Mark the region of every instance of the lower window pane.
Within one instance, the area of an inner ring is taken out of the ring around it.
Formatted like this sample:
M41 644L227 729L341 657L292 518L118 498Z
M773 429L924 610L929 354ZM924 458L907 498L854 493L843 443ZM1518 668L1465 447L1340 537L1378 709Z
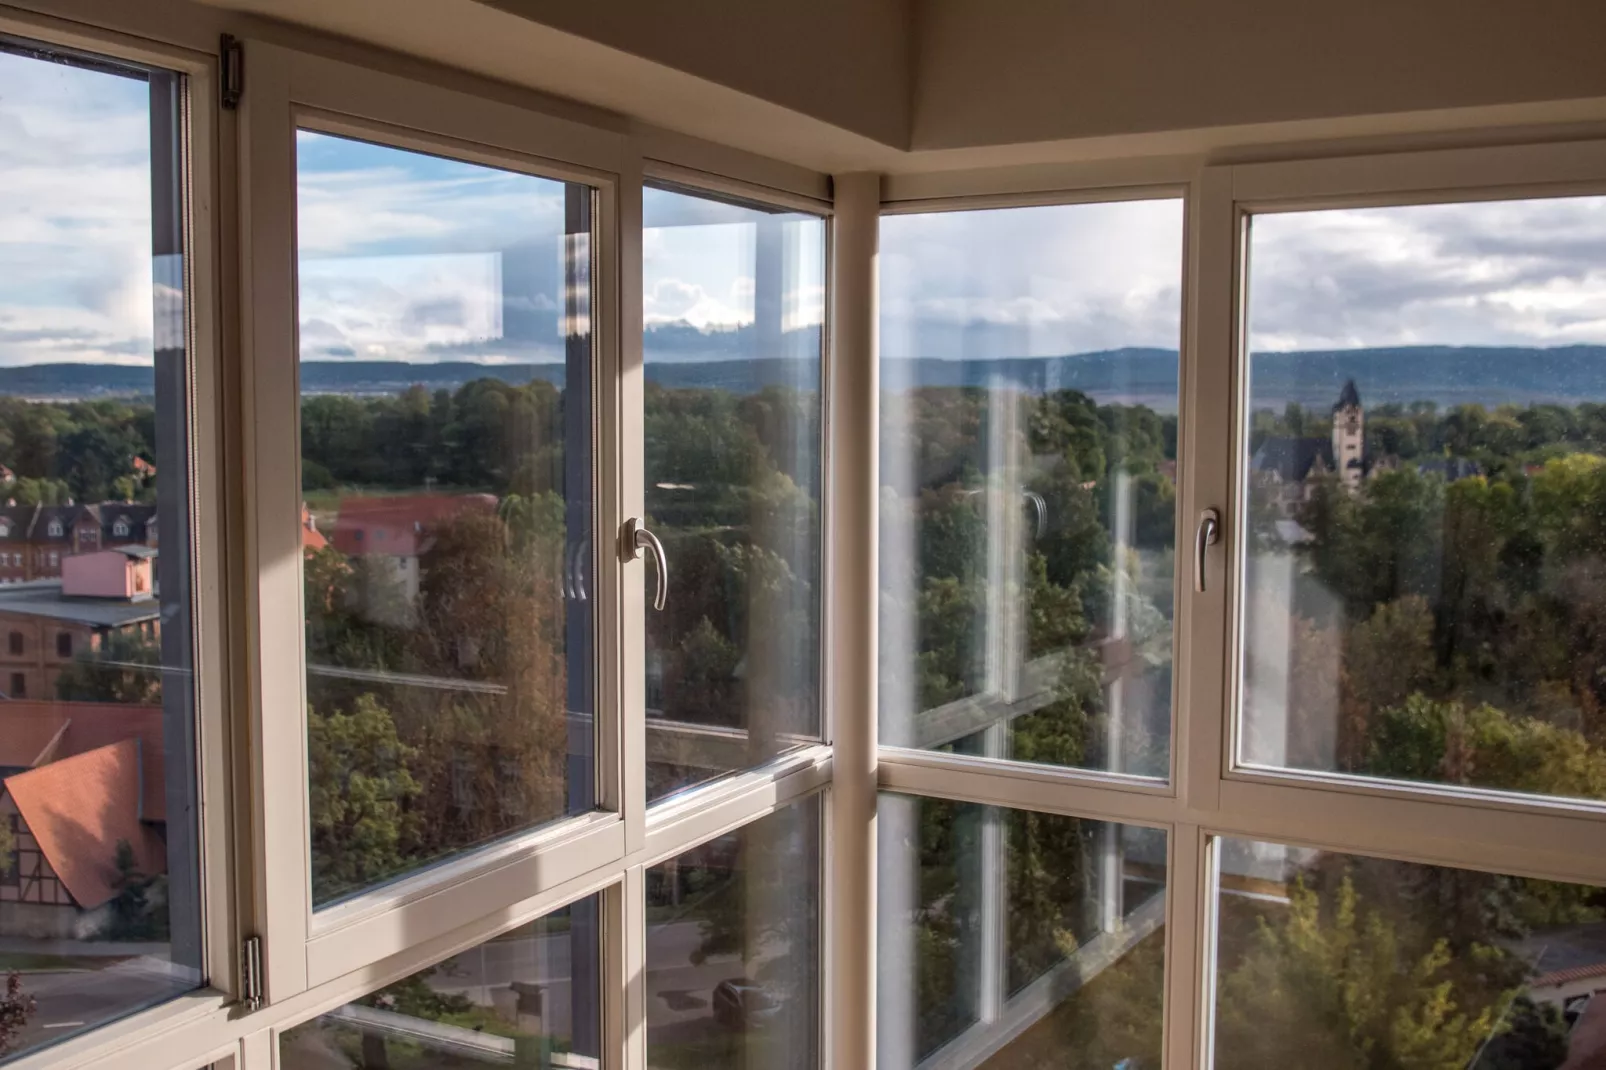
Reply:
M1126 1070L1160 1067L1166 855L1163 831L943 800L883 794L878 805L879 864L878 887L878 1066L885 1070L913 1068L1122 1067Z
M652 868L647 872L647 1014L648 1066L654 1070L807 1070L821 1065L819 1004L820 800L816 795Z
M447 1070L483 1066L592 1069L600 1067L599 896L592 896L488 941L284 1033L279 1042L279 1070Z
M1598 888L1247 841L1223 840L1220 854L1214 1064L1221 1070L1432 1068L1483 1070L1569 1070L1606 1065L1606 1000L1593 1001L1596 990L1606 990L1606 892Z

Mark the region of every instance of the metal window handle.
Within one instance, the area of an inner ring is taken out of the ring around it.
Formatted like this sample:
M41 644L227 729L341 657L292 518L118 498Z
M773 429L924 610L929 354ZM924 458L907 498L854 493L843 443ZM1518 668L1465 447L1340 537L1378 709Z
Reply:
M639 518L633 517L627 520L623 528L622 547L626 560L639 560L643 549L649 550L654 560L656 568L656 584L653 608L661 612L666 606L669 581L667 558L663 545L657 536L643 526Z
M1204 509L1200 515L1196 533L1195 550L1195 591L1202 594L1206 592L1206 574L1207 548L1219 542L1221 533L1221 514L1215 507Z

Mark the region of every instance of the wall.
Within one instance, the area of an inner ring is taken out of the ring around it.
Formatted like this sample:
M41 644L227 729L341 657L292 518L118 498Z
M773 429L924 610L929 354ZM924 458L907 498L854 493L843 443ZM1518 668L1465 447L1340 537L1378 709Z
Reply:
M1584 0L1349 0L1217 0L1211 3L1176 3L1171 0L1078 0L1000 5L994 0L921 0L916 19L915 97L911 143L915 150L1125 135L1189 129L1584 98L1605 97L1606 4Z
M913 0L811 0L807 3L764 3L751 0L705 0L693 5L665 3L660 0L610 0L606 3L577 3L572 0L484 0L495 7L769 101L888 144L901 145L908 140L912 41L908 32Z

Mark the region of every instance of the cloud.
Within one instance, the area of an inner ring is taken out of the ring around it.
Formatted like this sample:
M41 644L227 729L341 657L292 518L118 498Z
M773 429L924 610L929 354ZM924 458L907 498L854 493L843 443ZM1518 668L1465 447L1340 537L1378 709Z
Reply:
M644 296L644 318L646 324L685 323L703 330L724 329L753 322L753 308L750 294L745 306L735 306L712 296L701 285L670 277L662 277L655 280Z
M882 352L890 358L927 356L951 359L1055 355L1131 346L1177 347L1180 332L1182 249L1182 213L1180 201L1166 200L893 216L882 221Z
M152 291L148 87L133 79L0 53L0 200L0 366L64 360L150 364L157 295Z
M1254 349L1279 350L1430 344L1463 345L1551 345L1606 342L1606 197L1586 197L1268 214L1252 220L1249 303L1251 344Z

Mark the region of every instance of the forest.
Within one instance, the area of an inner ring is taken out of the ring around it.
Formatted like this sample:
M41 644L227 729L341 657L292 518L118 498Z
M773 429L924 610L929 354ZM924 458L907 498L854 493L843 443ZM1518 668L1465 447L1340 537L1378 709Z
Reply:
M110 500L154 501L155 482L140 477L132 468L135 456L154 464L156 455L156 417L154 407L137 401L107 400L39 403L0 394L0 462L12 471L16 480L6 487L6 496L18 505L88 503Z
M1274 715L1287 726L1281 763L1300 768L1590 799L1606 797L1606 405L1438 406L1423 402L1366 411L1367 476L1355 490L1318 475L1289 516L1252 480L1248 614L1270 614L1292 684L1280 709L1247 708L1248 729ZM304 488L315 518L328 531L343 499L425 493L491 495L496 506L447 518L421 543L416 594L409 595L380 556L309 551L305 572L309 662L309 732L315 895L323 903L500 835L588 807L589 768L570 756L576 697L568 666L591 625L572 597L575 512L565 495L565 393L552 383L481 380L448 390L303 399ZM1008 520L1006 603L1021 633L1008 674L1046 666L1046 700L1007 723L1007 743L976 735L936 744L963 752L1149 775L1168 770L1177 419L1144 407L1103 403L1073 391L999 397L958 386L888 395L882 419L883 635L906 634L905 658L883 656L883 738L923 732L921 714L1000 686L990 647L1000 516ZM1565 1023L1520 994L1536 967L1523 949L1534 932L1606 920L1606 899L1589 889L1351 857L1292 855L1284 905L1224 896L1218 1034L1245 1067L1276 1066L1285 1046L1328 1037L1334 1068L1559 1066ZM649 702L665 719L804 736L818 732L819 398L778 386L750 394L648 385L646 426L649 522L664 534L675 563L669 613L651 622ZM1089 939L1094 823L1007 814L1011 977L1030 978ZM116 493L113 457L151 456L153 415L135 404L0 402L0 436L20 481L67 481L52 494ZM1161 934L1148 936L1016 1043L1017 1066L1072 1042L1092 1065L1158 1066ZM972 937L960 816L938 803L922 806L918 832L921 1033L928 1050L966 1017L953 966ZM1329 436L1328 412L1291 406L1252 414L1250 449L1269 436ZM661 791L710 775L691 752L653 771ZM1259 586L1257 570L1291 562L1283 588ZM1383 1004L1355 1005L1358 987L1391 993ZM1477 474L1446 480L1444 457Z
M1278 530L1275 488L1251 481L1250 635L1287 635L1288 694L1281 707L1246 709L1249 733L1280 719L1288 737L1281 763L1311 769L1592 799L1606 798L1606 639L1606 405L1440 408L1427 402L1366 412L1367 478L1352 491L1331 475L1315 478L1292 515L1304 534L1291 546ZM1048 515L1018 538L1027 658L1059 652L1052 702L1010 722L1008 750L995 756L1164 775L1169 714L1169 648L1175 420L1069 392L999 398L979 389L920 389L883 403L883 562L908 561L902 576L883 567L883 637L901 620L914 620L915 658L883 663L883 738L956 697L986 693L988 551L998 552L983 501L999 479L1039 495ZM1557 1067L1565 1057L1565 1023L1521 994L1540 966L1526 949L1533 934L1606 921L1606 898L1599 890L1361 858L1291 852L1287 906L1237 897L1225 862L1217 1037L1235 1067L1281 1067L1321 1049L1325 1066L1359 1069ZM1092 859L1096 823L1007 813L1009 973L1041 968L1045 948L1075 949L1097 932L1086 919L1098 887ZM919 820L919 1050L927 1054L961 1029L975 996L953 986L980 924L965 872L983 861L965 844L963 805L925 802ZM1089 1066L1159 1066L1160 934L1142 941L997 1058L997 1066L1051 1066L1072 1050ZM1146 706L1111 711L1109 644L1116 626L1126 629L1142 674L1166 679ZM1331 416L1293 406L1252 416L1250 451L1270 435L1329 437ZM1278 560L1289 562L1287 588L1257 586L1256 574ZM1447 481L1437 459L1460 458L1475 475ZM1270 630L1254 628L1256 614L1275 614ZM944 745L976 754L977 738Z

